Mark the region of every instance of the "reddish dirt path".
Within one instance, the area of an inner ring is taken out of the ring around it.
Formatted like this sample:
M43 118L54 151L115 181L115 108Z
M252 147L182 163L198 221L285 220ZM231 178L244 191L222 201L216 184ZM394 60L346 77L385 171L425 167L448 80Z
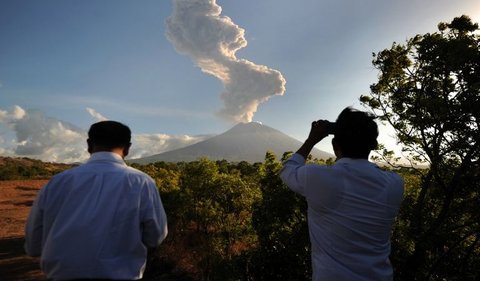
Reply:
M27 216L33 201L38 191L48 180L16 180L14 181L0 181L0 279L11 281L35 281L46 280L39 268L38 259L26 256L23 249L24 237L24 227Z

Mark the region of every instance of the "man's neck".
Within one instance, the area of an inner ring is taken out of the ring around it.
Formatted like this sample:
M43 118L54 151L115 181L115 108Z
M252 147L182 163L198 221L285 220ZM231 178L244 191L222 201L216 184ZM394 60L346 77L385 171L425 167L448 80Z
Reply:
M124 149L122 148L113 148L109 149L101 148L94 148L91 153L92 154L98 152L109 152L114 153L118 155L124 159L126 155L124 153Z

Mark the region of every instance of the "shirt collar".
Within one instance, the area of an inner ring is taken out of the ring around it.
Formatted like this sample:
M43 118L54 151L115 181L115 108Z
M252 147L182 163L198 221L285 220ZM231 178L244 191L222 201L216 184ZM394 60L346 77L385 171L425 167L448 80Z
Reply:
M101 161L105 161L118 163L121 164L126 165L125 162L121 156L115 153L111 152L96 152L92 154L87 162Z
M368 160L369 159L353 158L343 157L339 159L337 159L336 164L344 164L342 163L349 164L363 164L376 165Z

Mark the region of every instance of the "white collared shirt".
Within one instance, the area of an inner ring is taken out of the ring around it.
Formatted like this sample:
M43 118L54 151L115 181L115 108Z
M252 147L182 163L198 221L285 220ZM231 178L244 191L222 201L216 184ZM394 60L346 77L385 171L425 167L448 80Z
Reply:
M118 154L107 152L98 152L91 155L87 163L54 176L45 187L41 189L32 207L26 226L26 238L25 249L28 255L41 256L41 267L48 277L55 280L78 278L141 279L145 268L147 248L158 246L167 235L167 218L156 185L152 178L142 172L127 166Z
M340 158L333 166L323 166L311 164L305 164L305 160L300 154L295 154L286 161L280 175L285 184L294 191L304 196L308 203L308 219L310 238L312 246L312 253L313 281L328 280L393 280L393 271L389 260L391 227L398 212L403 195L403 181L399 175L393 172L383 171L374 164L365 159Z

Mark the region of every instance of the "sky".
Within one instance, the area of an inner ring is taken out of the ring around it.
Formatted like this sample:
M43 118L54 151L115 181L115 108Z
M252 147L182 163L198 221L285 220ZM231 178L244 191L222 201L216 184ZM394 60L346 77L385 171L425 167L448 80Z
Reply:
M133 142L130 158L142 157L189 145L225 131L239 122L260 122L302 141L307 137L311 121L319 119L335 120L340 111L347 106L365 110L358 100L361 94L369 94L369 86L376 82L378 71L372 67L372 54L390 47L393 42L403 43L414 35L437 31L437 24L465 14L480 23L480 0L305 0L297 1L275 0L81 0L0 0L0 155L26 157L52 162L79 162L89 157L86 148L86 133L91 124L106 119L119 121L132 128ZM380 126L380 141L393 150L397 147L392 130ZM316 147L331 153L330 142L327 138Z

